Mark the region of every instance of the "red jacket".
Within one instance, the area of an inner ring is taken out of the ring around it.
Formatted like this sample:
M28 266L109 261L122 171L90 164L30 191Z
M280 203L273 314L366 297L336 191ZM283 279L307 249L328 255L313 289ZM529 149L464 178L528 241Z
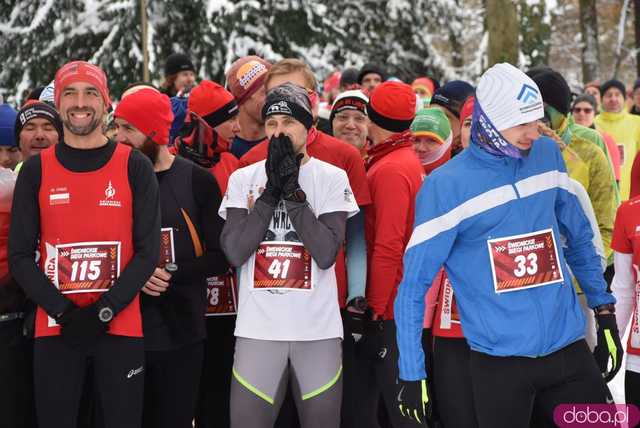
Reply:
M403 272L402 260L405 248L411 236L415 214L415 199L422 183L424 174L422 166L414 151L409 132L397 135L388 141L375 146L369 150L369 157L367 179L373 203L366 211L367 268L367 301L377 315L384 315L384 319L393 319L393 304Z
M371 204L371 197L368 186L364 162L359 151L351 145L315 129L311 128L307 142L307 154L311 156L345 170L357 203L361 207ZM335 269L338 287L338 295L340 306L345 307L347 292L347 281L344 249L341 249L337 256ZM240 158L238 169L266 159L269 141L265 140L254 147Z

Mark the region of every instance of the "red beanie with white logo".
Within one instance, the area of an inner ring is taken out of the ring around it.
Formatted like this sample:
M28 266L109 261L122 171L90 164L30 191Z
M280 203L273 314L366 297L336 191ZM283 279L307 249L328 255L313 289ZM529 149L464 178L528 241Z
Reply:
M125 97L117 106L114 113L114 117L123 119L132 125L143 134L159 145L168 145L170 129L174 118L169 98L165 95L152 88L146 88L138 91Z
M84 61L72 61L61 67L56 73L54 81L54 100L56 107L58 107L62 91L69 85L76 82L85 82L94 85L101 95L107 107L111 106L111 102L109 94L107 79L106 75L102 69L97 66Z
M389 131L398 133L409 129L415 117L416 109L416 96L411 86L401 82L390 81L386 81L376 87L370 96L367 108L368 115L371 121L382 128Z

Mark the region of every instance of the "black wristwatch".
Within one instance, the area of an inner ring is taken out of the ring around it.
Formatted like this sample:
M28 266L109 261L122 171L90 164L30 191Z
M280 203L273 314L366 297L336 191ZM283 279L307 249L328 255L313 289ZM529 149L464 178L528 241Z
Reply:
M615 305L611 303L607 304L600 305L594 308L594 311L595 315L599 315L602 311L607 311L611 314L615 314Z
M106 305L101 308L100 309L98 313L98 317L102 323L110 323L114 316L114 312L113 309Z
M295 202L301 203L306 202L307 198L306 197L306 193L300 188L298 188L291 193L286 196L285 199L290 201Z

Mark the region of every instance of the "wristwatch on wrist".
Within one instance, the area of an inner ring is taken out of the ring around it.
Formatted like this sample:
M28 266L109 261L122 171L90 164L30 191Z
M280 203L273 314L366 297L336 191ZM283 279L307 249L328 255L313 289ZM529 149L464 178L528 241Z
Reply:
M611 314L615 314L615 305L611 303L607 304L605 304L597 306L594 310L595 314L599 315L603 312L607 312Z
M287 195L285 199L290 201L295 202L301 203L306 202L306 193L300 188L298 188L291 193Z
M114 313L113 309L108 306L105 305L99 309L98 316L101 322L105 323L109 323L113 318L114 317Z

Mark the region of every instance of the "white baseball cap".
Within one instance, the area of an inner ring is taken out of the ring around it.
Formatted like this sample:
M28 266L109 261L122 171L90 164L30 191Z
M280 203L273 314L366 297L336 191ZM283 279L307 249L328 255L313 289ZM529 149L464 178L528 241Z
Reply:
M501 63L493 66L482 75L476 90L476 100L498 131L538 120L544 117L544 109L542 95L536 83L522 71L507 63Z

